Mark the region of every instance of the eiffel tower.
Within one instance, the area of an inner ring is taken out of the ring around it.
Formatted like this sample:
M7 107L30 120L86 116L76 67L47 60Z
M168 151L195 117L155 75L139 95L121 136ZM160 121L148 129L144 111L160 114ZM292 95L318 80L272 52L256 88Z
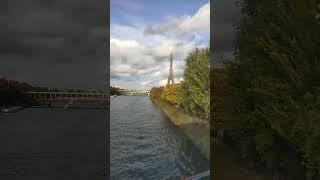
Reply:
M172 65L173 57L172 52L170 55L170 66L168 79L167 83L167 87L170 83L170 80L172 84L174 84L174 80L173 69Z

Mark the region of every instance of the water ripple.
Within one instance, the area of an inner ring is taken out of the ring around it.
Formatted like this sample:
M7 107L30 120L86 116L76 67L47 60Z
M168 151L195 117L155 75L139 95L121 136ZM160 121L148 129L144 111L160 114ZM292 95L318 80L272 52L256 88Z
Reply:
M111 117L111 137L110 141L111 149L111 179L128 179L132 180L137 179L175 179L182 175L187 176L204 171L209 170L209 163L193 145L180 129L173 125L159 109L154 106L148 97L135 96L131 97L120 97L112 98L110 107Z

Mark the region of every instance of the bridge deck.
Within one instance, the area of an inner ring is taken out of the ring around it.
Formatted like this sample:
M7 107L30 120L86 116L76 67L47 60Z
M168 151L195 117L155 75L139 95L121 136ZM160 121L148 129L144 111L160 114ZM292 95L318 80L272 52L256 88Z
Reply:
M67 108L70 109L108 109L108 107L97 107L81 106L71 106ZM46 106L33 106L29 108L38 108L49 109L47 108L54 109L65 109L65 107L59 106L52 107Z
M105 100L109 98L108 94L106 93L88 92L28 92L25 94L27 94L31 95L34 99L39 100L68 100L72 99L85 100Z

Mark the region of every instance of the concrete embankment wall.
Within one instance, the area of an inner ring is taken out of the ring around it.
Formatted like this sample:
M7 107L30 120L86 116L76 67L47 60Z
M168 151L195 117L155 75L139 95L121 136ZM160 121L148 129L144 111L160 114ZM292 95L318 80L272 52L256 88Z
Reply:
M175 125L181 128L193 143L208 160L210 159L210 128L202 123L199 122L199 120L186 114L180 109L168 103L160 98L152 98L150 95L150 98L154 103L156 105L160 108Z

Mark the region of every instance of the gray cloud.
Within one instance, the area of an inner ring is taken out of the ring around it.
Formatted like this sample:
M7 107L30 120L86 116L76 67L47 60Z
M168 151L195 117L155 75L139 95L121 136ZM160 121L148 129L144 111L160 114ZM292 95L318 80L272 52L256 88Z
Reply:
M241 16L241 10L237 3L238 0L225 0L221 1L212 1L213 13L211 22L213 22L212 37L213 51L214 49L213 59L213 63L218 64L225 58L232 58L233 51L234 47L234 40L235 36L236 26Z
M179 25L177 21L173 20L169 21L169 22L156 26L150 23L145 23L144 30L144 34L147 35L164 35L169 32L173 30L178 30L178 25Z
M40 85L44 85L58 87L103 88L105 85L104 80L106 73L104 69L107 64L106 46L108 42L106 40L106 1L70 0L66 1L62 0L31 0L27 1L21 0L1 0L0 5L0 73L4 73L9 78L17 78L17 80L23 80Z
M169 53L173 51L174 57L174 72L176 80L181 80L183 73L185 56L196 47L195 42L182 39L169 38L164 36L158 37L152 36L154 42L151 46L145 45L150 42L150 37L142 36L146 39L132 40L123 40L111 38L111 70L110 74L111 82L115 85L133 88L138 86L134 84L125 84L125 82L131 82L135 80L142 83L139 88L150 88L150 82L157 82L158 85L162 84L168 75L169 61Z

